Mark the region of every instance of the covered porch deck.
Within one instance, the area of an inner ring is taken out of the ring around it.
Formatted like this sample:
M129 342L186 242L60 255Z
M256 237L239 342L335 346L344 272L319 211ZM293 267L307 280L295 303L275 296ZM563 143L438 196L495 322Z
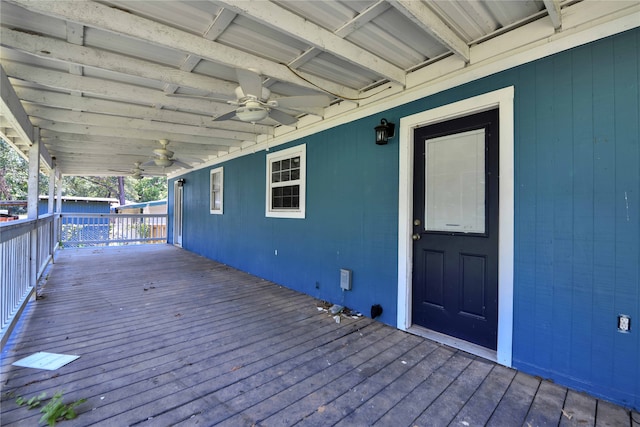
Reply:
M303 425L312 426L442 426L446 425L543 426L639 426L640 415L615 405L404 332L364 317L342 317L340 323L316 307L320 301L169 245L134 246L59 250L39 300L30 303L2 353L2 388L0 425L36 425L41 413L18 406L14 399L63 390L65 402L88 399L78 407L78 418L61 425L156 426L176 425L267 426ZM54 372L13 366L13 362L40 351L77 355L81 357Z

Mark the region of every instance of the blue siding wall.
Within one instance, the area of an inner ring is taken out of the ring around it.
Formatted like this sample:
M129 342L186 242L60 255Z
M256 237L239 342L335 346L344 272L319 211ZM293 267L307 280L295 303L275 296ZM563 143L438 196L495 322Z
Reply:
M398 124L401 117L508 86L515 86L515 253L513 365L521 370L545 377L630 407L640 408L640 119L639 64L640 30L634 30L497 74L297 141L307 144L307 218L303 220L265 218L265 151L224 163L224 216L208 214L208 169L185 175L183 247L299 291L368 313L371 304L380 303L385 309L380 321L395 325L397 297L398 137L385 147L373 144L373 129L382 117ZM353 291L342 292L339 287L339 268L353 269ZM632 331L626 334L617 331L617 315L622 313L632 316Z
M200 170L185 176L183 247L294 289L368 313L371 304L380 303L384 308L383 321L394 324L396 314L396 299L389 291L395 288L397 280L398 154L397 146L377 146L372 142L373 128L380 118L368 118L346 128L337 128L306 138L301 142L307 144L307 213L305 219L265 218L265 193L266 155L265 151L224 163L224 215L209 215L209 170ZM353 270L353 291L343 293L339 286L339 268L347 268Z

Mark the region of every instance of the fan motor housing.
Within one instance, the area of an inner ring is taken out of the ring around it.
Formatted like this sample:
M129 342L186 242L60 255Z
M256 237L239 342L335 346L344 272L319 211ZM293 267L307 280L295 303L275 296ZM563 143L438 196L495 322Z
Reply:
M250 122L254 122L259 121L265 119L268 115L268 110L257 102L255 101L248 101L245 106L241 106L236 110L236 114L239 119L243 121Z

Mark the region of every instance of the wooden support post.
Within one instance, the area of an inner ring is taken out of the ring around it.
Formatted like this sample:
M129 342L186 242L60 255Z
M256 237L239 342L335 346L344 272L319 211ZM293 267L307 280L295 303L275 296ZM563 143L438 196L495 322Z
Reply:
M40 137L38 128L34 128L34 140L30 148L29 153L28 196L27 214L29 220L37 221L38 217L39 174L40 164ZM37 291L38 257L38 227L34 227L30 234L30 286L35 290L34 294L37 298Z

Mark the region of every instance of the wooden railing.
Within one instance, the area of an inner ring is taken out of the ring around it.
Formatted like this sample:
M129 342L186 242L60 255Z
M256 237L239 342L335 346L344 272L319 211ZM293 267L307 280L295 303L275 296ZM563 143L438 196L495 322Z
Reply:
M60 243L62 247L109 246L149 243L166 243L167 235L167 214L85 214L61 213Z
M55 222L55 215L44 215L35 220L22 220L0 223L0 335L2 347L10 334L11 330L29 298L36 291L36 285L52 258L55 250L54 226Z

